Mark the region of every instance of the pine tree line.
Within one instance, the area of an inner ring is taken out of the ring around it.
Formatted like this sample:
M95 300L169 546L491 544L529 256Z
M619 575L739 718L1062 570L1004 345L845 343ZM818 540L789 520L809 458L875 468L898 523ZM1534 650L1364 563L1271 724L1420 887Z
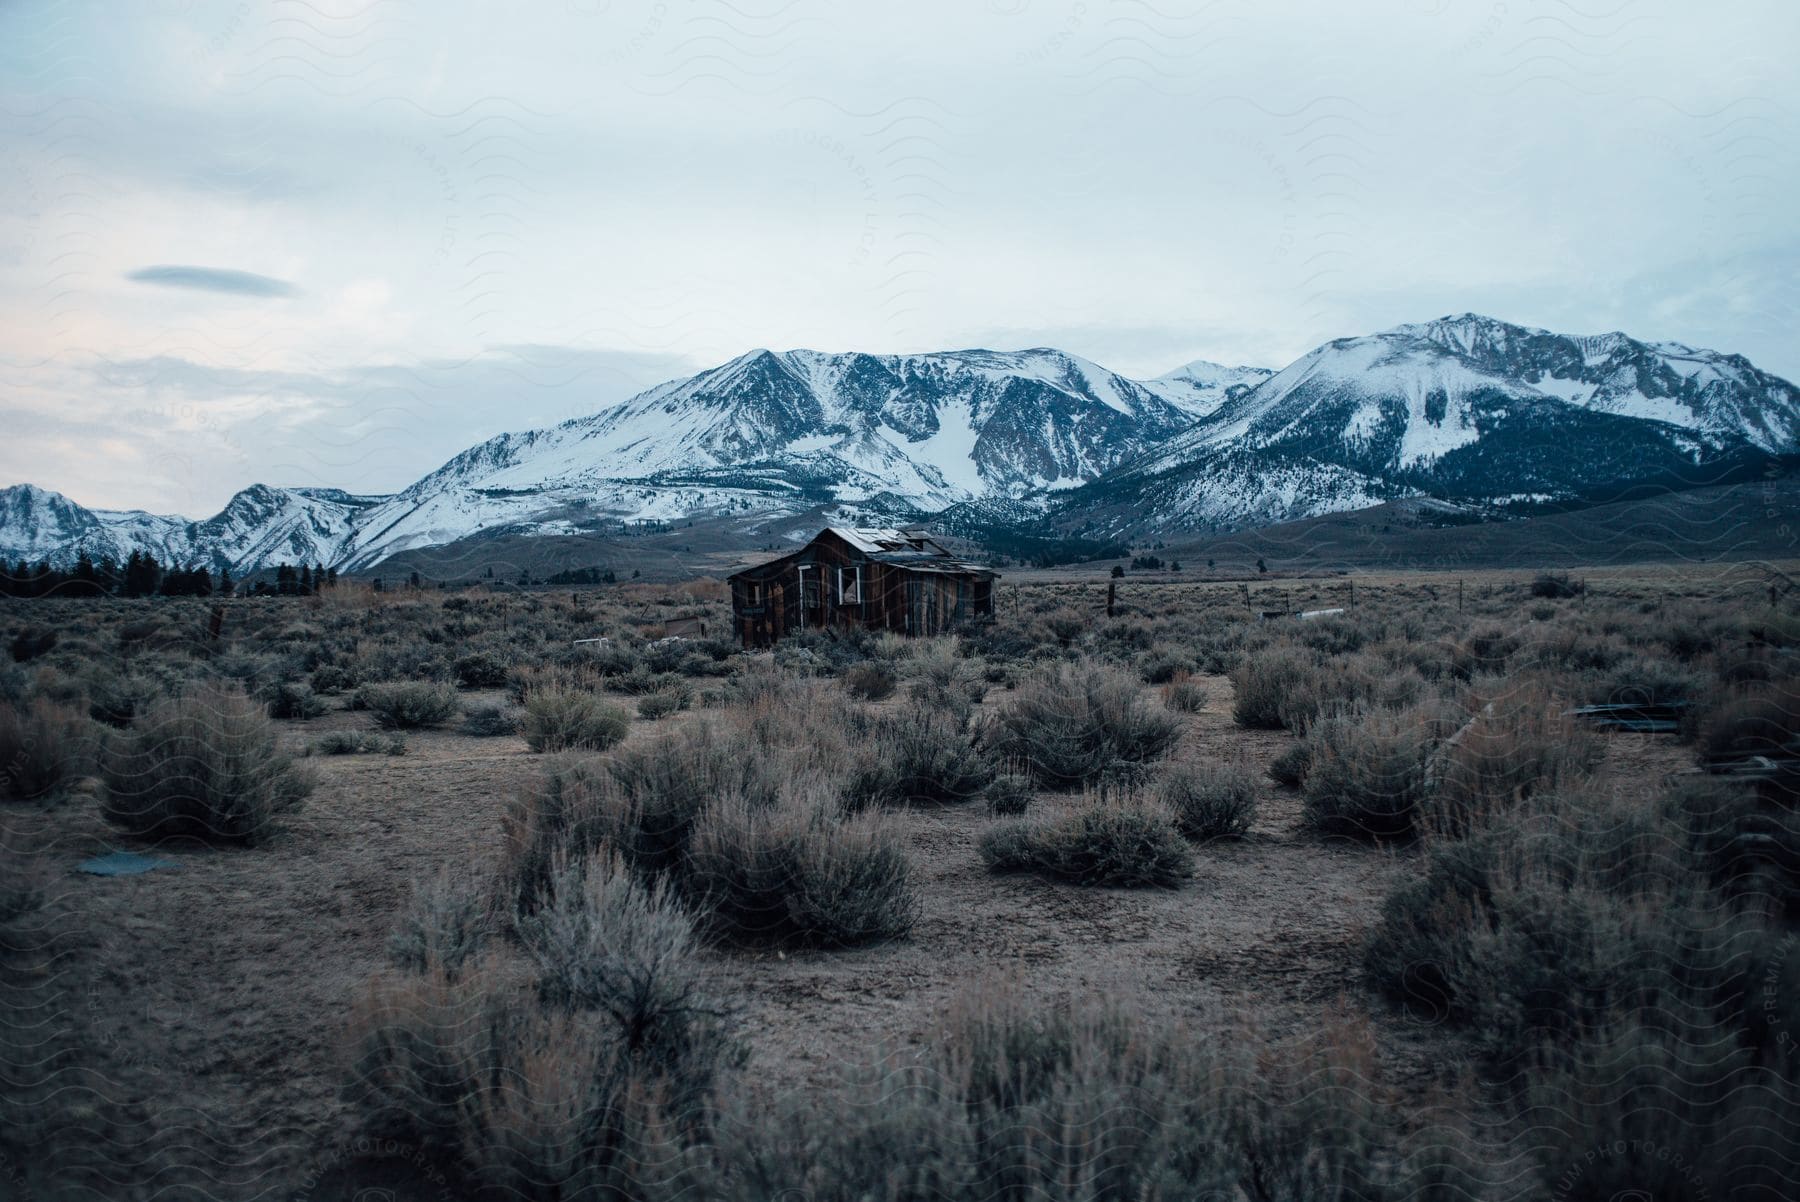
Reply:
M132 551L123 567L107 556L96 562L84 551L68 571L43 560L34 566L22 558L13 566L0 559L0 597L26 598L118 596L122 597L181 596L199 597L243 595L311 595L338 584L337 570L319 565L278 565L273 585L264 579L243 590L223 567L216 576L203 567L165 567L148 553Z

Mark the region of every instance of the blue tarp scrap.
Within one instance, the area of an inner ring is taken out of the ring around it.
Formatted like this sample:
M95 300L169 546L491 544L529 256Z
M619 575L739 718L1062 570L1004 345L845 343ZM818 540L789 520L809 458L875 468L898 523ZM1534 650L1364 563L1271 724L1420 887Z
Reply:
M77 866L79 871L101 876L113 876L136 875L159 869L179 867L175 861L158 859L132 852L114 851L88 859Z

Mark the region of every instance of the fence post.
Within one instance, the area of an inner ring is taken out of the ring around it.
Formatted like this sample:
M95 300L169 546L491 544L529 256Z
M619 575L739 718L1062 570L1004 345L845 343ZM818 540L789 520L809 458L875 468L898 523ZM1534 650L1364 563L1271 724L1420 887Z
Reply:
M1459 577L1458 586L1458 613L1463 612L1464 602L1464 581Z
M1111 619L1114 615L1114 611L1116 596L1116 581L1109 580L1106 604L1106 616Z

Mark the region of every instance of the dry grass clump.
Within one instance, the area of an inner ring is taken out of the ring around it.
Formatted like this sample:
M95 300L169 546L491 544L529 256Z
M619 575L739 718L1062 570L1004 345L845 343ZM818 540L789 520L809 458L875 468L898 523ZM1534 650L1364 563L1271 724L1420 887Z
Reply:
M1301 734L1322 714L1334 713L1379 697L1387 704L1411 700L1401 694L1410 688L1415 693L1424 683L1416 673L1395 673L1371 656L1345 652L1323 657L1317 649L1284 640L1247 656L1231 673L1234 690L1234 720L1241 726L1263 729L1289 729ZM1317 627L1307 632L1312 638L1332 633L1332 627Z
M1205 687L1182 672L1177 674L1164 685L1161 692L1165 706L1174 712L1188 714L1199 713L1209 701Z
M1016 817L1025 814L1035 798L1037 788L1029 775L1007 772L999 775L989 784L983 795L988 813L996 817Z
M1582 1042L1573 1060L1538 1073L1530 1081L1524 1119L1536 1136L1532 1150L1551 1196L1567 1198L1662 1199L1783 1198L1792 1194L1795 1163L1800 1163L1800 1128L1794 1121L1800 1098L1791 1061L1770 1072L1730 1040L1689 1041L1632 1017L1610 1021Z
M588 854L610 839L619 847L618 835L627 812L620 804L605 761L598 756L570 753L549 758L539 778L520 788L501 816L500 889L513 908L528 914L549 889L558 857L578 858Z
M1033 872L1082 885L1175 888L1193 874L1193 854L1166 807L1132 796L1094 795L1073 810L1045 819L1015 819L996 823L983 834L977 848L991 872Z
M717 1075L740 1064L742 1054L701 982L687 920L663 895L640 886L618 861L604 857L558 868L544 905L519 930L539 969L535 998L494 963L478 963L454 980L440 971L379 979L357 1008L352 1027L353 1071L350 1092L369 1131L447 1152L470 1186L510 1196L626 1198L680 1196L689 1151L704 1141Z
M968 729L968 723L953 709L916 706L898 714L850 715L846 724L853 760L844 788L844 805L854 811L873 805L958 803L981 796L996 776L996 766Z
M454 982L466 965L472 964L499 926L488 891L470 882L466 875L446 866L432 878L415 882L409 901L391 934L388 945L389 958L396 967L418 974L437 972Z
M302 720L313 718L325 713L328 707L322 699L315 695L310 685L303 682L282 680L275 682L260 693L267 706L270 717L277 719Z
M454 687L425 681L407 680L379 682L362 685L354 695L354 707L370 711L381 726L392 729L427 729L442 726L460 711L461 703Z
M693 693L685 686L675 686L644 694L638 698L637 710L640 717L646 720L654 721L688 709L692 703Z
M1247 833L1256 813L1259 791L1256 776L1243 766L1210 762L1176 764L1167 771L1157 785L1156 797L1172 814L1179 830L1190 839L1205 840L1240 838Z
M1378 708L1326 717L1312 726L1306 738L1307 760L1303 789L1304 809L1308 822L1323 833L1363 838L1392 838L1410 835L1417 829L1431 783L1428 771L1430 755L1457 728L1454 714L1445 706L1433 703L1401 710Z
M909 863L897 838L878 813L845 817L830 796L798 792L786 794L774 806L758 806L741 796L726 795L709 805L696 824L683 871L685 889L714 921L734 938L835 946L898 938L910 932L916 913Z
M25 800L45 797L92 769L95 743L91 726L78 711L41 697L19 702L0 702L0 797Z
M879 815L848 816L824 779L776 744L755 742L756 723L736 731L723 723L695 722L663 738L609 759L569 757L554 763L539 786L522 794L505 817L504 886L527 913L538 905L561 857L575 861L609 848L646 881L666 880L713 931L730 938L836 945L896 937L911 927L913 908L909 865L897 838Z
M1356 1199L1373 1202L1481 1196L1482 1184L1469 1169L1461 1129L1433 1123L1414 1141L1401 1141L1398 1112L1369 1086L1372 1060L1367 1041L1344 1025L1314 1044L1271 1048L1237 1030L1215 1040L1154 1028L1117 1006L1086 998L1040 1002L1013 986L987 987L963 995L922 1051L894 1051L872 1057L840 1089L773 1096L744 1089L732 1091L720 1127L720 1155L738 1197L757 1202L799 1197L834 1200L928 1198L959 1202L1023 1199L1094 1200L1168 1198Z
M1309 743L1303 739L1291 744L1272 758L1268 767L1268 775L1278 783L1293 788L1298 788L1303 785L1310 765L1311 756Z
M498 656L482 651L475 651L458 657L452 666L457 682L461 687L473 689L497 689L507 687L510 681L508 664Z
M86 683L89 716L96 721L118 729L128 728L134 720L167 694L160 681L149 675L130 672L96 671L88 676Z
M1747 1031L1744 989L1764 975L1772 942L1756 917L1686 883L1670 884L1667 859L1642 880L1630 879L1602 854L1595 838L1616 839L1616 831L1569 826L1542 815L1435 850L1424 877L1393 892L1366 950L1365 963L1376 987L1422 1014L1470 1025L1488 1059L1511 1066L1546 1059L1562 1064L1614 1018L1634 1014L1681 1039L1716 1043ZM1615 825L1629 818L1616 811L1604 818ZM1669 857L1668 845L1642 854Z
M386 736L367 731L335 731L327 733L306 748L304 754L311 755L316 754L329 756L374 754L405 755L407 748L403 735L395 734Z
M495 703L485 703L470 707L466 712L460 728L462 734L482 738L501 737L517 734L520 722L519 712L505 704Z
M1022 683L985 731L984 743L999 759L1023 765L1042 786L1059 789L1076 788L1108 778L1136 776L1170 752L1181 736L1184 725L1180 718L1148 700L1136 678L1118 669L1092 661L1052 664Z
M1461 835L1496 814L1516 806L1540 792L1554 790L1575 783L1597 764L1604 748L1592 730L1567 714L1567 703L1536 687L1507 690L1492 682L1472 696L1473 716L1439 748L1431 773L1431 794L1424 822L1439 834Z
M647 1050L672 1063L684 1062L697 1026L709 1026L718 1009L706 1000L695 965L697 943L692 921L664 880L642 883L612 851L578 859L560 859L553 869L549 887L531 913L518 915L515 931L536 968L536 993L544 1005L574 1011L597 1012L617 1019L624 1042L635 1050Z
M1777 757L1789 754L1800 744L1800 678L1788 677L1726 691L1713 702L1700 717L1696 750L1703 760L1724 760L1756 755Z
M1234 688L1233 715L1238 725L1259 729L1282 729L1289 725L1290 707L1296 698L1310 691L1315 665L1314 657L1302 648L1289 644L1277 644L1245 658L1229 675Z
M846 690L852 696L864 701L878 701L892 695L897 688L898 676L890 663L878 660L871 660L851 666L845 673L844 682Z
M158 703L128 730L109 738L102 759L102 812L112 822L140 836L187 836L216 841L254 844L272 831L277 816L298 804L313 789L313 777L276 749L274 730L262 707L236 691L205 687Z
M549 689L533 691L526 700L521 732L533 752L553 752L574 749L605 750L619 743L627 733L631 719L625 710L589 692Z

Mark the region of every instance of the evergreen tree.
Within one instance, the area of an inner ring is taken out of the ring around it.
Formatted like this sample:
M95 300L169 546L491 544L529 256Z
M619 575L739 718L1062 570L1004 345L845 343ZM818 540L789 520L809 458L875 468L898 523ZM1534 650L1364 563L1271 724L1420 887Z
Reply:
M228 567L222 566L220 572L217 592L222 596L229 597L234 594L236 586L230 575Z
M161 585L163 570L151 554L134 551L127 562L124 578L124 595L128 597L143 597L156 595Z
M338 573L336 567L332 567L326 570L326 579L325 583L327 588L335 588L338 582Z
M311 595L314 591L314 578L310 566L303 564L299 567L298 590L301 595Z

